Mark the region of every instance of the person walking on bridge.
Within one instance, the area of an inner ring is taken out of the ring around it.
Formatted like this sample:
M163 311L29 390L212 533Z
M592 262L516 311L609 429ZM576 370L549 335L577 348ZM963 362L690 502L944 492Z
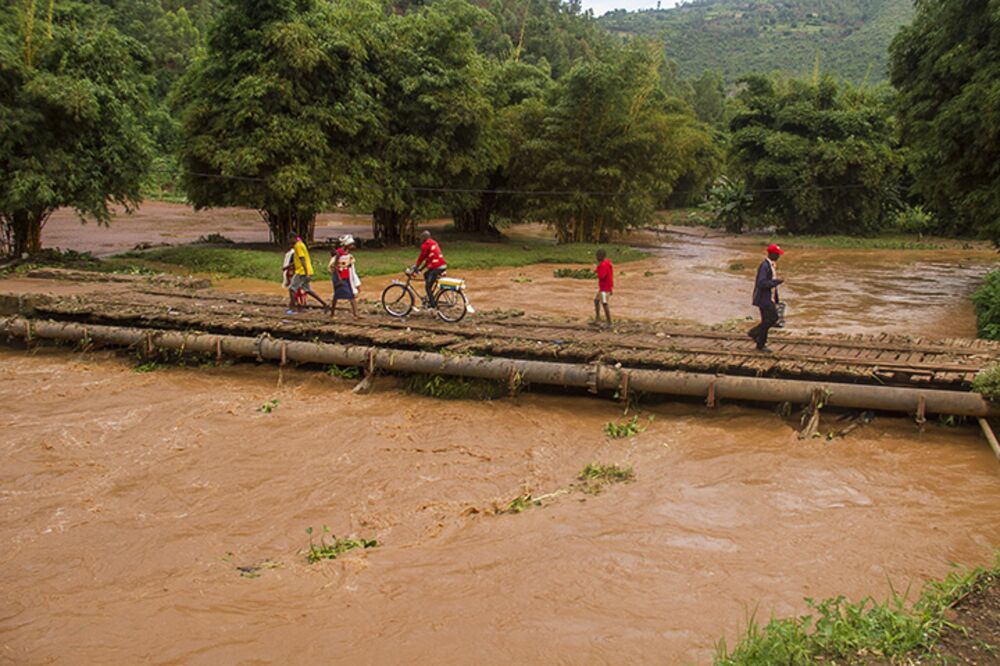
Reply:
M302 308L295 302L295 295L300 289L321 304L324 309L328 307L326 303L311 287L311 281L314 274L308 249L301 237L296 235L292 246L294 275L292 277L288 288L290 296L288 314L293 314Z
M748 332L748 336L756 342L757 349L770 354L771 350L767 345L769 331L779 320L777 305L780 301L777 287L785 281L777 275L776 263L785 252L776 244L772 244L767 249L767 257L760 265L756 275L753 293L752 304L760 309L761 322Z

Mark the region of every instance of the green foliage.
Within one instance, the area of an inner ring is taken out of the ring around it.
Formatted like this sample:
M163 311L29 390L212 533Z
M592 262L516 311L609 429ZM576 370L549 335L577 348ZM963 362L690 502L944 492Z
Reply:
M913 23L901 31L891 45L892 82L899 92L897 108L904 143L909 150L909 167L914 180L914 191L939 214L937 231L950 234L977 234L1000 243L1000 143L997 133L1000 122L1000 32L995 1L979 0L957 2L946 0L920 0Z
M612 483L626 482L634 479L634 471L632 467L621 467L615 464L609 465L597 463L589 463L583 469L578 476L579 480L584 481L592 481Z
M529 0L525 2L513 3L500 0L489 0L480 4L496 18L495 23L477 27L477 36L481 51L500 60L521 62L550 69L553 77L557 79L564 75L576 62L607 46L611 41L609 35L584 12L581 4L573 2L553 2L549 0Z
M142 374L156 371L163 368L161 364L155 361L149 361L140 364L134 367L133 370L134 372Z
M327 374L333 377L352 380L361 378L362 373L361 368L354 366L349 366L343 367L335 365L331 365L327 370Z
M150 160L150 140L143 121L149 106L148 82L140 67L146 56L143 47L108 25L82 20L64 20L61 11L49 24L45 2L0 5L0 205L0 255L39 251L41 227L56 208L71 207L82 217L108 223L112 204L134 209L140 198L140 187Z
M276 399L273 399L258 407L256 411L265 414L269 414L276 410L280 405L280 401Z
M647 429L640 425L638 415L634 415L631 419L623 423L618 423L610 422L604 425L604 431L609 438L616 439L623 439L633 437ZM650 416L648 420L651 422L654 416Z
M373 212L375 239L389 246L415 240L414 219L424 217L461 197L434 189L468 187L496 164L496 147L489 129L494 112L487 94L489 71L487 60L476 50L475 26L492 20L489 15L464 0L439 0L405 14L392 14L387 20L380 47L369 66L377 73L376 126L361 138L367 180L351 199Z
M783 230L795 233L843 233L855 235L874 234L886 224L888 214L895 206L902 160L893 142L893 125L889 111L890 98L884 90L866 90L825 78L813 82L756 76L746 78L739 97L743 108L731 120L731 162L736 173L744 178L753 197L749 210L757 220L778 225Z
M589 280L597 279L597 273L593 269L587 268L576 269L568 268L561 268L554 271L554 277L559 278L565 278Z
M947 623L944 614L955 602L981 586L994 583L999 569L988 571L978 569L968 572L954 572L942 581L928 584L916 602L908 605L906 596L893 592L889 599L880 603L869 597L853 604L842 597L820 601L806 600L813 613L796 618L774 619L762 628L751 616L747 630L733 651L729 652L724 641L720 642L715 660L716 666L749 666L779 664L791 666L809 666L816 663L904 663L896 660L906 657L914 664L918 657L927 655Z
M370 60L377 49L382 15L375 1L355 0L333 3L322 0L259 2L248 0L225 0L211 32L205 53L187 70L177 88L175 102L181 121L180 159L184 170L183 187L195 207L240 206L261 210L274 241L283 245L293 232L311 239L317 211L330 207L353 191L362 172L358 140L379 123L377 84L370 69Z
M541 502L533 498L531 494L525 494L517 497L507 504L505 508L501 513L514 514L518 514L523 512L533 506L540 506Z
M505 383L501 382L479 379L468 379L460 377L448 377L440 375L411 375L407 381L407 388L410 392L438 399L451 400L491 400L506 397L511 390Z
M1000 365L995 365L979 372L974 379L972 385L972 389L976 392L980 393L984 398L993 402L1000 402Z
M732 233L741 233L750 225L753 196L747 189L746 181L742 179L730 179L722 176L709 190L705 208L714 216L714 224Z
M614 233L649 222L658 203L667 199L684 176L700 172L701 165L712 162L715 149L707 129L696 120L685 103L669 97L661 86L660 71L663 56L649 43L638 41L576 64L557 84L545 105L537 104L527 114L531 133L513 160L515 181L535 195L529 197L530 217L552 223L561 242L581 241L604 242ZM570 193L552 196L551 192Z
M927 234L932 233L939 228L939 223L934 214L926 210L921 206L905 206L897 212L893 226L897 230L903 233L916 234Z
M313 541L313 527L306 528L306 533L310 536L309 544L306 554L306 559L311 565L324 560L332 560L344 553L357 548L366 549L378 547L377 541L373 539L359 539L339 538L329 533L329 528L324 525L322 534L318 543Z
M996 270L987 274L983 282L973 296L976 311L977 327L977 333L979 337L987 339L1000 340L1000 270Z
M812 69L817 57L824 68L857 83L867 80L877 82L886 79L887 48L899 28L908 23L914 13L912 0L785 0L778 2L735 0L693 0L675 8L629 12L620 9L606 14L597 22L626 39L638 35L662 38L671 58L677 60L679 76L694 77L706 69L718 70L728 82L734 82L748 73L778 71L791 75L801 75Z

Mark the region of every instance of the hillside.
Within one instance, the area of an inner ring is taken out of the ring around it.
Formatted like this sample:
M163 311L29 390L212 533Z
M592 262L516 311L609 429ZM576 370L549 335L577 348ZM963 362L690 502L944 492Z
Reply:
M887 49L898 29L913 17L912 0L695 0L671 9L631 12L616 10L601 17L598 22L613 33L626 38L631 35L662 36L666 44L667 55L678 63L680 73L685 76L696 76L706 69L718 70L729 82L748 72L783 71L792 74L811 72L819 55L821 69L854 81L884 81L887 77Z

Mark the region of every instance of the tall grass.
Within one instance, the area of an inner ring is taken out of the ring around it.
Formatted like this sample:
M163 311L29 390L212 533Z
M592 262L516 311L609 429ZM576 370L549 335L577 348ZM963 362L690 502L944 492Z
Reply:
M959 600L980 587L995 583L1000 571L1000 555L993 568L951 573L944 580L927 584L916 602L908 603L907 594L893 591L887 600L880 603L869 597L853 604L841 596L821 601L806 600L812 612L797 618L774 619L762 627L753 615L749 620L747 629L733 651L729 651L724 639L719 643L715 660L716 666L769 666L776 664L791 666L807 666L817 663L880 663L924 655L931 651L946 624L944 612Z

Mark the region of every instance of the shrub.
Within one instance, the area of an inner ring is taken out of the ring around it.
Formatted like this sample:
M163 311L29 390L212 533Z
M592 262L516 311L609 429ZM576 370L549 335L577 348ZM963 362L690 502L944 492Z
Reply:
M934 214L919 206L906 206L897 213L894 226L900 231L905 233L926 234L932 233L938 228L938 222Z
M980 338L995 340L1000 340L1000 270L996 270L987 275L983 283L972 296L976 308L977 328L977 333Z
M981 394L985 398L994 402L1000 402L1000 365L995 365L978 373L973 381L972 386L973 390Z

